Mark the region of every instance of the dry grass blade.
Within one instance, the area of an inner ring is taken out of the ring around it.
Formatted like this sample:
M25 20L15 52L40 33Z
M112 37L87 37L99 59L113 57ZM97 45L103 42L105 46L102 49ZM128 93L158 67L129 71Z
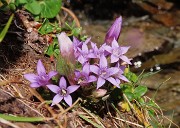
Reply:
M145 127L136 123L131 122L126 120L120 119L121 118L111 117L117 120L119 120L125 123L126 123L137 126L141 128L143 128Z
M94 118L94 120L104 128L106 127L98 120L98 118L93 115L93 114L83 107L81 108L87 113L93 118Z

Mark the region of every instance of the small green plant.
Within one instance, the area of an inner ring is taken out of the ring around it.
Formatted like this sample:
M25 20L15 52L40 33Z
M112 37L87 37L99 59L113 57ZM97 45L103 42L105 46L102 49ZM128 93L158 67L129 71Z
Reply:
M61 0L14 0L9 3L7 1L3 0L0 1L4 4L0 7L0 10L4 10L5 11L11 10L15 11L15 10L23 8L25 9L35 16L39 16L41 18L54 18L59 12L61 8L62 2Z

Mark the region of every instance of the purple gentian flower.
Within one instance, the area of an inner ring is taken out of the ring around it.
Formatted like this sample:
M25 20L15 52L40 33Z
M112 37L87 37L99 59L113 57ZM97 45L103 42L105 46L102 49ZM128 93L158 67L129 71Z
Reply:
M91 72L92 72L98 76L97 83L97 89L101 87L103 85L104 85L106 80L108 81L119 88L119 86L115 79L114 80L113 75L117 73L118 72L118 68L116 67L114 67L108 68L107 65L108 67L107 62L107 58L106 60L105 56L101 56L100 59L99 66L93 65L90 66L90 68Z
M80 53L79 57L78 55L78 60L82 65L89 60L88 56L89 52L88 47L86 43L83 43L82 48L83 49L78 48L78 49Z
M75 76L76 76L75 80L78 81L78 84L83 85L87 85L89 83L96 81L97 79L95 76L91 75L90 74L90 66L87 62L83 67L82 71L81 72L79 71L75 71Z
M79 53L78 48L82 48L82 44L84 44L75 37L73 37L73 44L74 50L74 54L76 58L79 56L80 52Z
M122 83L121 82L120 80L122 80L128 82L130 81L123 75L125 68L125 66L120 66L119 62L118 64L117 62L116 67L118 68L118 72L117 73L113 75L118 84Z
M51 85L47 85L47 86L52 92L56 93L56 94L53 99L53 102L51 106L55 105L53 104L59 104L57 103L61 102L62 99L64 99L66 103L70 106L72 105L72 96L71 98L70 94L77 90L80 86L76 85L72 85L67 87L67 83L65 78L63 77L61 77L59 82L59 86L50 84Z
M88 55L89 58L99 58L103 55L107 56L105 54L104 45L103 45L98 49L97 45L95 43L91 42L91 46L92 48Z
M41 61L42 60L38 60L37 67L37 71L38 75L34 74L26 74L24 75L25 79L26 79L31 82L30 86L33 88L36 88L42 86L47 86L45 85L50 84L50 80L53 76L57 75L57 72L55 71L51 71L47 74L46 75L46 71Z
M110 44L111 44L114 38L117 40L118 40L120 34L122 21L122 17L120 15L119 19L118 17L108 31L105 37L105 43Z
M112 43L112 47L111 47L107 45L105 46L105 50L107 50L110 54L111 52L111 63L118 62L119 60L120 59L129 64L131 64L130 60L124 55L128 50L130 47L120 47L117 41L114 39Z

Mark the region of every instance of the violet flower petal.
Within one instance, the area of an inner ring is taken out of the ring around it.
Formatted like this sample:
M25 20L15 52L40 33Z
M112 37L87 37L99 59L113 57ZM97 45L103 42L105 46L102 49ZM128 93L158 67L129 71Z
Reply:
M37 82L37 78L38 76L34 74L26 74L24 75L25 79L26 79L32 83Z
M47 88L49 89L53 92L55 93L59 93L60 88L59 87L59 86L54 85L50 84L45 86L49 87Z
M115 67L110 67L112 68L108 68L107 71L109 76L111 76L119 72L119 68Z
M129 81L125 76L121 75L117 78L124 80L123 81L129 82Z
M125 56L123 55L121 55L120 58L121 59L125 62L129 64L131 64L130 60Z
M30 86L31 87L33 88L37 88L41 86L42 85L39 85L36 81L35 83L31 83Z
M83 67L83 71L85 74L89 74L90 70L90 66L87 62Z
M119 45L118 42L114 39L112 42L112 48L116 48L120 46Z
M80 86L76 85L72 85L68 87L67 90L67 91L69 94L72 93L77 90Z
M90 65L90 71L98 75L99 73L99 67L94 65Z
M67 83L65 78L63 77L61 77L59 82L59 86L61 89L65 89L67 87Z
M99 77L97 81L97 90L99 88L105 83L105 79L104 79L101 77Z
M42 60L38 60L37 67L37 71L38 75L45 74L46 74L46 71L44 66L41 61Z
M124 54L128 51L130 47L120 47L121 49L121 53Z
M82 52L86 54L88 53L88 46L84 43L83 42L82 48Z
M58 104L60 102L62 102L60 101L64 98L59 94L58 94L54 96L52 105L51 106L55 105L53 104Z
M99 66L102 67L107 67L107 60L105 56L103 54L100 58L100 61Z
M68 95L64 97L65 102L70 106L72 105L72 97L69 95Z
M105 80L107 80L114 85L119 88L120 88L118 84L114 78L110 77Z
M51 78L59 73L55 71L50 71L48 74L49 78Z
M115 79L118 85L120 85L121 81L120 80L116 78L117 79Z
M97 81L97 78L95 76L91 75L90 77L89 75L89 79L88 82L92 82Z
M119 61L119 58L112 54L111 57L111 63L115 63L115 62Z
M78 61L82 64L83 64L87 61L81 54L78 58Z
M111 47L107 45L105 46L104 47L104 48L107 52L112 53L112 47Z

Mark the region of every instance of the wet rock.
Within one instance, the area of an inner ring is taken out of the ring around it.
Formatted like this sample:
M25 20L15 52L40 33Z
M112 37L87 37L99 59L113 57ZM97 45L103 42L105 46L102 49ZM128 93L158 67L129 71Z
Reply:
M175 71L171 70L164 70L160 72L149 77L143 79L142 82L144 84L151 89L155 90L159 88L159 89L166 89L170 91L171 89L169 88L174 87L176 86L174 85L180 85L180 81L179 77L180 75L180 71L176 70L178 71L174 70ZM160 88L159 87L160 85Z
M140 67L136 69L132 68L132 71L137 71L137 70L141 71L145 69L146 70L153 68L155 65L159 65L164 66L170 64L174 65L172 64L176 63L180 63L180 48L176 48L171 51L171 52L163 54L157 55L153 55L151 59L147 60L147 61L142 63L141 67Z
M175 26L180 25L180 11L175 11L173 12L166 12L153 15L153 17L156 21L160 22L169 27L171 26Z

